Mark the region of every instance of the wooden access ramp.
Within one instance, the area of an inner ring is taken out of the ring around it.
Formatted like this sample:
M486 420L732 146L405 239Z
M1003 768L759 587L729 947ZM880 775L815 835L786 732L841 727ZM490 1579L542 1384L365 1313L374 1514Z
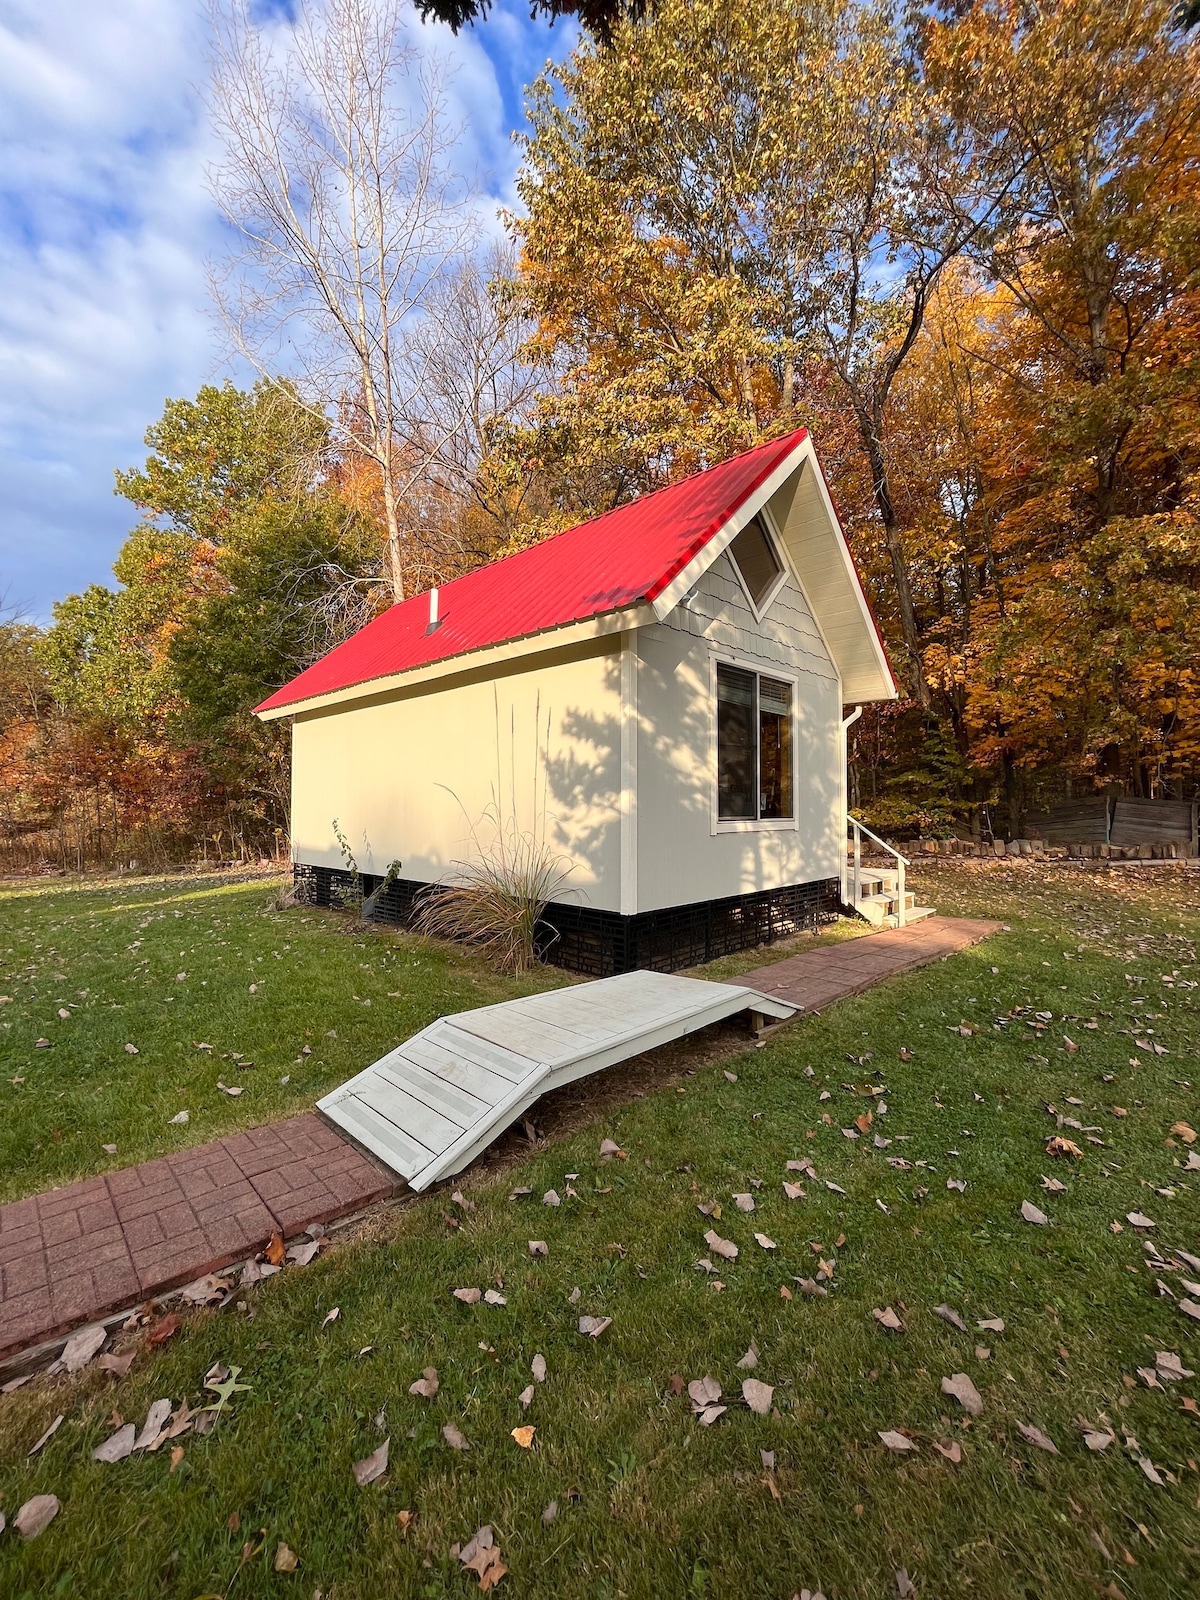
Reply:
M762 1020L787 1020L800 1006L743 986L644 971L634 972L441 1018L319 1101L316 1109L419 1191L463 1169L542 1094L744 1011Z

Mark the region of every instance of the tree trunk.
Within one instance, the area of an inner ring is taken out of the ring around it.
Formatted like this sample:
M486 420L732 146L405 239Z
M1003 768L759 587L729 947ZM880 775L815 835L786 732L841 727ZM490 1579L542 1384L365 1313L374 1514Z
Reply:
M921 643L906 556L891 495L886 462L879 430L869 413L856 407L861 437L869 461L874 495L881 519L895 583L904 640L910 658L912 692L926 714L933 709L932 693L923 673Z

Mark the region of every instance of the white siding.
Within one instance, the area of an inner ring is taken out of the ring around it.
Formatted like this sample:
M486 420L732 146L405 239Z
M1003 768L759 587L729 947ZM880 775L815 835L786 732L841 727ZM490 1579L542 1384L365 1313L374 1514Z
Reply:
M575 863L563 898L607 910L620 910L621 754L622 699L619 637L564 651L548 652L492 674L470 673L367 701L296 717L293 736L292 833L294 859L311 865L345 866L332 826L336 818L363 872L381 874L398 858L403 878L435 882L453 873L455 863L473 855L472 824L486 846L495 836L484 817L499 790L504 814L529 831L545 816L545 835L553 849Z
M700 580L690 604L678 606L661 624L641 629L637 635L637 909L642 912L840 875L844 846L840 681L802 592L789 578L761 623L755 619L727 555L722 555ZM731 832L714 832L715 709L712 691L713 656L797 677L794 766L798 801L797 825Z

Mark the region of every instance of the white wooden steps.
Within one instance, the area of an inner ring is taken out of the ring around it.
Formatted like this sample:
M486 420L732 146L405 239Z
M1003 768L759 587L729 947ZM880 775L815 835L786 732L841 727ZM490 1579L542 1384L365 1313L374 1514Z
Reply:
M853 902L854 909L868 921L879 927L899 927L898 873L895 869L862 867L861 872L861 894ZM934 914L934 908L917 906L914 892L905 889L904 897L905 909L904 923L908 925Z
M317 1102L317 1110L419 1190L462 1170L540 1096L567 1083L742 1012L779 1021L792 1017L799 1007L744 987L643 970L451 1015L437 1021Z

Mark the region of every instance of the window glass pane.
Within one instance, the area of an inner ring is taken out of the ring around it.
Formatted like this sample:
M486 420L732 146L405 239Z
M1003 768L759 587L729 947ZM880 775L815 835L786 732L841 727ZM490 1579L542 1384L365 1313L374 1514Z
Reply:
M756 818L756 675L719 663L717 671L717 729L718 817L722 819L752 819Z
M760 606L782 570L759 518L755 518L734 538L729 550L756 605Z
M789 683L763 678L759 682L760 779L759 783L760 817L764 819L780 819L793 815L792 746L792 689Z

